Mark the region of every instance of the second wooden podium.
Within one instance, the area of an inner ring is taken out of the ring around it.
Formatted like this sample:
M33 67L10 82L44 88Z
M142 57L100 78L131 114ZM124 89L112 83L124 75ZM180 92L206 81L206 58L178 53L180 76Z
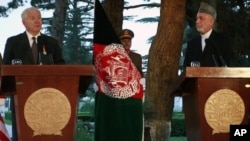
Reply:
M250 91L250 68L237 68L197 67L187 67L182 76L182 80L180 85L182 89L183 105L185 115L186 125L186 129L187 137L188 141L229 141L229 137L230 125L248 124L249 109Z
M14 94L15 102L16 117L18 137L18 141L74 141L74 134L76 126L77 107L79 92L84 92L87 88L94 74L94 69L92 65L28 65L1 65L2 69L1 73L2 79L2 93L10 94Z

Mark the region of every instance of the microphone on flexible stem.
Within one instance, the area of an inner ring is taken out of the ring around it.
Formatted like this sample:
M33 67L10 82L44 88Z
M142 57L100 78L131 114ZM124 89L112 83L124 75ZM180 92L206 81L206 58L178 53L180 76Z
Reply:
M39 65L43 65L42 60L42 54L39 50L39 55L38 53L39 57L39 61L38 59L39 62Z
M212 56L212 57L216 67L218 67L219 66L217 61L213 53Z
M215 51L215 52L218 56L219 59L221 63L221 66L226 67L227 67L227 65L219 50L216 46L216 45L213 40L210 40L206 39L206 41L205 39L206 43L211 42L212 44L211 43L212 49L212 53L214 49ZM215 57L213 53L212 54L213 61L214 61L216 66L219 66L218 62L217 62Z
M38 36L38 40L37 38L38 44L38 55L39 59L38 57L39 65L43 65L42 58L42 47L44 44L44 42L42 36Z
M222 64L222 66L227 67L226 63L222 56L220 54L219 58Z
M50 50L50 49L45 47L47 47L47 42L45 37L41 36L38 37L39 57L39 64L41 65L45 65L50 64L50 65L54 64L54 60Z
M51 65L54 64L54 60L53 59L52 54L49 54L49 61Z
M213 47L211 48L212 50L212 58L214 63L217 68L219 65L214 54ZM205 39L205 40L206 45L210 45L208 44L210 43L208 39Z

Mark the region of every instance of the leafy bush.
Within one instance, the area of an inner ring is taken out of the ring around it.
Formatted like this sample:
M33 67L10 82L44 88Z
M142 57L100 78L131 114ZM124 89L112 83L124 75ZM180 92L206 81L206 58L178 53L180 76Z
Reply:
M10 111L6 111L8 112L5 112L5 119L8 120L12 121L12 116Z
M86 126L83 121L79 120L78 120L77 124L77 128L76 132L75 141L93 141L94 139L94 135L93 133L89 133L87 128L86 127Z
M173 113L172 123L172 127L171 136L186 136L186 132L185 121L184 114L180 112L177 112Z

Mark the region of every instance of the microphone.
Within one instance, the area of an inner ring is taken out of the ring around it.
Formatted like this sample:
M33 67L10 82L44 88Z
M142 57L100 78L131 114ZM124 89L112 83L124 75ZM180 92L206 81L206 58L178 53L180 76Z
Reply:
M220 54L219 58L222 64L222 66L227 67L226 63L222 56Z
M38 36L37 40L38 50L40 52L42 52L42 47L44 44L44 40L42 36Z
M212 57L216 67L218 67L219 66L217 61L213 53L212 52Z
M45 37L41 35L41 36L38 37L38 42L39 58L39 64L41 65L45 64L44 65L48 64L46 65L50 64L50 65L54 64L54 60L50 50L50 48L48 48L47 43L48 42Z
M43 65L42 58L42 53L40 51L38 55L39 55L39 59L38 62L39 60L39 65Z
M37 42L38 48L38 53L39 57L38 60L40 65L44 64L43 63L42 58L42 47L44 44L44 40L42 36L38 36L37 40L38 44Z
M213 61L214 61L216 66L219 66L218 62L217 62L215 57L213 53L214 53L213 51L215 51L215 55L216 54L217 54L221 64L221 66L226 67L227 67L227 65L222 55L221 54L220 50L216 47L216 45L213 40L209 39L211 40L208 39L205 39L206 44L209 43L207 44L212 43L210 44L212 48L212 54Z

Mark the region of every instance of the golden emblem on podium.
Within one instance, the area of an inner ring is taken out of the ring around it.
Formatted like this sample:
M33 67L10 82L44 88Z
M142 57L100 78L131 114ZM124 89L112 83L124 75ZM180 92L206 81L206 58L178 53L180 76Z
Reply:
M66 126L69 121L71 114L71 107L67 97L60 91L54 88L43 88L37 90L30 95L25 104L24 109L24 115L26 122L30 128L34 131L33 136L39 135L62 135L62 134L61 130Z
M236 125L241 123L244 117L245 111L245 106L243 101L239 94L232 90L228 89L221 89L217 91L213 92L206 102L204 112L206 120L208 124L213 130L212 134L219 133L229 133L231 124Z

